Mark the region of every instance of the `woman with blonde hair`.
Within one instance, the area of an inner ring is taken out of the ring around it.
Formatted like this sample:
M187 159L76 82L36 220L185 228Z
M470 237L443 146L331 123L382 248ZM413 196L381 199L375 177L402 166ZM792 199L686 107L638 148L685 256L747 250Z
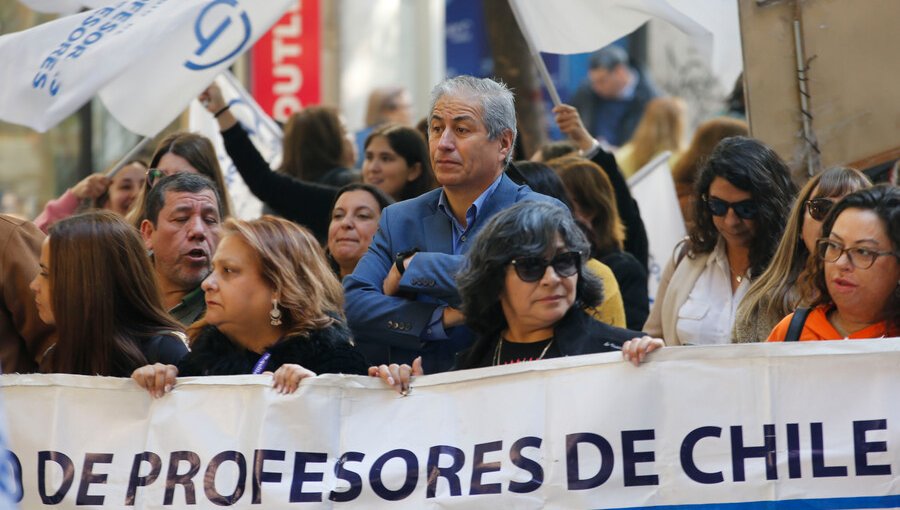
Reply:
M615 155L620 168L626 178L631 176L652 160L657 155L665 151L670 151L674 154L680 151L682 147L686 125L686 103L679 97L662 97L653 99L648 103L644 113L631 139L618 150Z
M207 306L206 316L189 328L192 352L175 367L161 364L144 366L132 377L155 396L160 396L174 385L176 375L189 376L255 374L274 372L275 389L286 394L295 391L301 379L321 373L366 374L366 359L355 349L349 329L343 317L343 290L326 260L322 249L310 232L289 221L269 215L253 221L229 220L223 224L223 236L213 259L213 271L202 284Z
M150 188L163 177L177 173L194 173L204 175L214 182L221 198L224 217L231 217L231 206L223 176L214 147L209 139L200 134L185 132L177 132L169 135L160 142L151 159L144 184L131 209L126 217L129 223L139 229L142 222L146 217L146 196Z
M863 173L851 168L836 167L827 170L810 179L800 192L790 212L783 236L768 268L753 282L738 308L732 337L734 343L759 342L765 341L774 326L784 317L803 304L797 282L811 254L815 253L815 242L822 234L822 222L833 204L848 194L871 186L871 182Z
M128 377L137 368L150 363L177 363L187 351L180 326L165 311L153 276L154 272L138 233L113 212L95 211L69 217L54 224L43 244L40 260L40 271L31 284L40 317L45 323L56 325L58 340L45 357L42 367L47 367L50 372L121 377Z

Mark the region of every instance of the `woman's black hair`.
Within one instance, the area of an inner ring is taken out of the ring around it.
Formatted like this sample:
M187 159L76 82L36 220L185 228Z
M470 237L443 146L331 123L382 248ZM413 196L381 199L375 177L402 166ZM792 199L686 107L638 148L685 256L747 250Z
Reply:
M758 206L758 212L755 218L755 233L749 249L751 277L759 276L768 265L778 245L797 190L791 179L788 167L772 149L756 139L740 136L724 138L715 148L702 169L695 188L695 225L690 233L689 254L710 253L716 246L719 236L706 202L711 183L717 177L721 177L737 188L749 192Z
M555 171L545 163L529 161L517 161L513 164L524 182L518 183L529 186L535 192L558 199L561 202L571 211L572 207L571 203L568 197L563 183Z
M361 190L369 193L377 200L379 207L379 211L396 202L393 199L380 189L370 184L356 182L345 185L338 190L332 203L330 210L333 210L340 196L348 192Z
M495 215L477 236L466 257L465 265L456 278L466 324L479 335L466 360L479 360L507 326L500 301L501 295L505 288L507 268L512 259L520 257L546 257L548 253L553 252L557 236L561 237L566 249L581 253L581 264L579 268L574 307L594 307L602 301L603 295L602 281L584 268L589 256L590 246L581 230L575 223L569 211L548 202L524 201L516 204ZM469 362L463 362L460 366L470 366Z

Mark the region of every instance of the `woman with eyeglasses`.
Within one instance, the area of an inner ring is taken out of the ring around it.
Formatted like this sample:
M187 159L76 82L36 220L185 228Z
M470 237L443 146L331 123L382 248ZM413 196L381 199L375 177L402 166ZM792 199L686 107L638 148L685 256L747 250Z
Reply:
M768 268L751 285L738 309L733 332L733 342L738 343L765 341L774 326L785 316L802 304L798 279L806 264L810 254L815 252L815 242L821 235L822 222L833 204L849 193L872 186L870 180L859 170L842 167L836 167L827 170L810 179L800 192L791 210L783 236Z
M604 352L622 349L626 358L638 364L647 353L663 346L662 340L642 337L640 332L614 327L592 318L583 309L598 304L603 294L601 281L584 267L591 248L588 241L567 210L555 205L530 201L516 204L493 217L475 239L457 281L466 323L477 335L473 346L458 355L456 370L502 365L575 355ZM413 365L384 365L369 368L369 375L380 378L400 391L407 389L410 375L421 375L421 365L418 359Z
M643 330L651 336L661 336L668 345L715 344L730 343L733 324L737 308L749 288L752 279L761 274L769 264L780 239L796 189L790 179L788 168L773 150L757 140L745 137L730 137L721 141L711 154L699 176L696 189L695 225L685 243L679 246L663 271L657 295Z
M849 194L834 206L824 221L821 238L817 240L815 253L800 280L808 287L807 294L814 294L809 311L800 310L784 318L772 331L767 341L785 341L788 337L793 322L799 331L791 340L816 340L861 339L900 336L900 187L883 184Z

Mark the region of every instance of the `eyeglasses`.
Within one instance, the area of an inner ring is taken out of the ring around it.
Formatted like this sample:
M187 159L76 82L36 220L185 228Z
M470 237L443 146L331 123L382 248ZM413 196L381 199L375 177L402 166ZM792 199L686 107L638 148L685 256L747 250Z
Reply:
M704 199L710 212L715 216L726 216L729 208L733 209L736 215L740 218L746 220L750 220L755 218L758 212L758 204L752 199L733 203L717 198L704 196Z
M815 220L820 222L824 220L830 210L834 206L835 201L829 198L816 198L807 201L806 204L807 209L811 217Z
M869 269L880 256L894 256L900 258L900 252L885 251L881 252L862 247L846 248L841 244L829 238L822 238L817 240L817 256L825 262L834 263L838 261L844 253L847 253L851 265L858 269Z
M549 261L540 257L523 257L512 259L510 263L514 266L517 275L524 282L535 282L540 280L544 275L548 266L552 266L557 275L562 278L570 277L576 274L581 264L581 253L573 251L559 254Z
M146 176L146 180L148 187L152 188L156 182L166 176L167 174L161 170L157 168L151 168L147 170Z

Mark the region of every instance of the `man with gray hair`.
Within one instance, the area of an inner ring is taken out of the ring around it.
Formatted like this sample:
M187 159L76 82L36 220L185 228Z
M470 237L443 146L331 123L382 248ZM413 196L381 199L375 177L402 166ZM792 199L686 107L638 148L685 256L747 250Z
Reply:
M642 116L647 103L659 94L656 88L645 75L638 70L629 66L627 53L620 46L610 45L592 54L589 60L588 82L577 89L570 102L578 111L584 123L591 135L613 146L621 146L629 140Z
M420 354L426 373L444 372L453 366L456 353L468 347L473 342L473 333L464 325L464 318L458 309L460 302L454 278L472 239L492 215L517 202L530 199L558 202L512 182L504 173L512 156L516 132L516 123L513 94L504 84L488 79L461 76L444 80L433 89L428 125L430 156L435 175L441 187L418 197L389 206L382 213L379 229L366 255L362 258L353 274L344 279L347 318L359 345L373 363L410 363Z

